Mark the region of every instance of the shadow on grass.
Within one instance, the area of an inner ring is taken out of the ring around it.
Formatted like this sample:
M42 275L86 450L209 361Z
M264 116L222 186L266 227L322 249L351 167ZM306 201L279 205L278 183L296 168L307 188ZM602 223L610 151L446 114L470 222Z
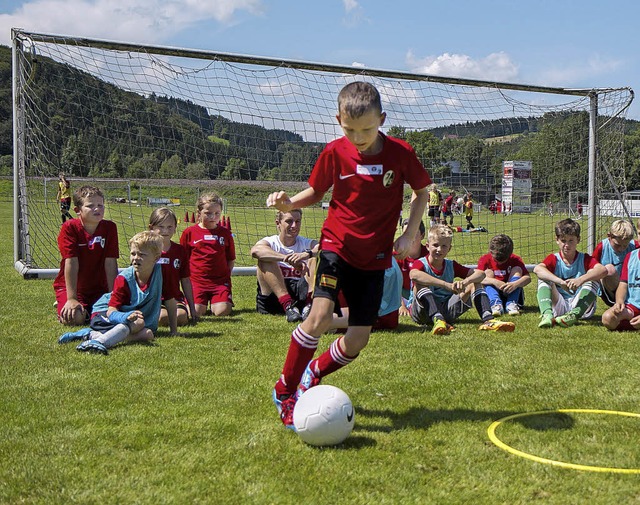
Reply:
M361 432L389 432L407 429L427 429L436 423L451 422L493 422L509 416L523 413L504 411L480 411L469 409L434 410L423 408L412 408L404 412L389 410L368 409L356 406L356 419L363 418L367 421L359 424L356 420L356 429ZM534 414L513 419L509 422L516 422L528 429L539 431L560 430L572 429L574 422L573 416L563 413L549 413L547 414ZM376 417L387 420L381 423L375 423Z

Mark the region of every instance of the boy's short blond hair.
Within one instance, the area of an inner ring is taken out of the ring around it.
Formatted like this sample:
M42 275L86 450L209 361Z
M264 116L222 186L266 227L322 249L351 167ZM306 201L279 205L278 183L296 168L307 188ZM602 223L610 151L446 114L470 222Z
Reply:
M438 239L447 238L452 239L453 235L453 230L448 225L442 224L435 224L429 228L427 236L427 241L431 241L433 239Z
M163 239L159 234L151 231L144 231L136 234L129 241L130 250L135 247L139 250L144 250L149 252L158 258L162 255Z
M377 89L372 84L361 81L354 81L343 87L338 96L338 112L340 115L344 114L354 119L361 117L371 110L382 114L382 108L380 95Z
M80 208L85 202L85 200L91 197L96 196L102 197L104 201L104 195L101 190L97 187L88 185L85 185L78 188L74 191L73 196L74 207Z
M635 233L633 226L629 221L621 219L617 219L611 224L609 232L609 236L613 236L625 241L630 240L634 237Z

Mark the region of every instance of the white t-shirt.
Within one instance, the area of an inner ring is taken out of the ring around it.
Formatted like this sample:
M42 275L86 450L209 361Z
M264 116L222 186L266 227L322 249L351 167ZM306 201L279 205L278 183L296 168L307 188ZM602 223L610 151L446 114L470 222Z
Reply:
M315 240L306 237L298 236L295 243L291 246L286 246L282 244L278 234L263 238L262 240L267 242L272 249L276 252L286 255L294 253L302 253L308 249L312 249L314 244ZM282 261L278 263L284 277L301 277L301 272L295 269L290 265Z

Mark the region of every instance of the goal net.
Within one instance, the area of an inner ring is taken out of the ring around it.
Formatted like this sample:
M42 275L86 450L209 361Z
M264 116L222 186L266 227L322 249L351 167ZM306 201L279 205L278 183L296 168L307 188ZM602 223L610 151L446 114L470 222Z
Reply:
M275 233L275 211L264 208L267 194L281 188L292 194L304 188L316 158L326 142L342 135L335 118L337 93L348 81L367 80L379 88L387 118L383 132L405 139L412 145L444 197L454 190L457 199L470 193L477 208L469 228L464 214L454 213L453 225L456 232L453 257L462 263L475 264L494 233L507 233L514 239L516 251L531 265L556 249L552 225L561 217L576 216L568 194L585 191L583 233L591 248L605 234L611 217L586 213L602 194L621 194L627 191L624 174L623 145L625 114L634 93L629 89L565 89L465 80L381 70L290 61L211 52L46 35L13 30L15 170L15 266L27 276L52 276L60 263L56 240L61 220L56 195L58 173L66 173L73 189L88 183L103 188L107 202L106 217L117 223L121 246L120 266L127 266L127 239L146 227L153 206L172 205L180 221L177 235L193 221L196 201L203 192L213 191L223 196L225 221L235 234L238 267L253 267L249 248L262 237ZM318 238L330 194L321 203L304 211L302 235ZM523 160L531 165L529 182L505 180L504 161ZM407 187L404 213L407 217L411 193ZM541 211L554 204L553 216Z

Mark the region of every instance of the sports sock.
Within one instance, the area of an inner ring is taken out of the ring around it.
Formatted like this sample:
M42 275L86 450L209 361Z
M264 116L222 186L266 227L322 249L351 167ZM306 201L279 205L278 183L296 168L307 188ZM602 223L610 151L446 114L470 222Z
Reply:
M278 298L278 300L282 307L285 312L293 302L293 300L289 293L286 294Z
M110 348L125 340L130 333L130 329L128 325L124 324L118 324L106 332L98 334L94 337L92 331L92 338L103 344L105 347Z
M580 289L576 306L573 310L578 317L582 317L587 311L592 304L596 301L597 293L595 292L593 284L590 282L586 282Z
M346 355L341 349L340 342L344 337L342 336L333 341L328 350L321 354L317 359L312 362L313 370L317 377L324 377L349 364L357 358L358 354L351 357Z
M313 357L320 338L305 333L298 324L296 329L292 332L290 344L280 379L276 384L275 390L278 395L283 395L295 393L304 370Z
M483 322L493 319L493 316L491 310L489 298L484 288L480 287L475 289L472 295L473 303L480 317Z
M624 320L620 321L620 322L616 328L616 331L633 331L636 329L630 324L630 320Z
M541 314L544 315L546 314L551 315L553 314L551 294L551 288L547 283L543 281L538 281L537 297L538 303Z
M420 305L426 309L428 320L433 321L434 317L440 319L444 319L443 315L440 312L433 296L432 291L428 288L422 288L416 293L416 297Z

